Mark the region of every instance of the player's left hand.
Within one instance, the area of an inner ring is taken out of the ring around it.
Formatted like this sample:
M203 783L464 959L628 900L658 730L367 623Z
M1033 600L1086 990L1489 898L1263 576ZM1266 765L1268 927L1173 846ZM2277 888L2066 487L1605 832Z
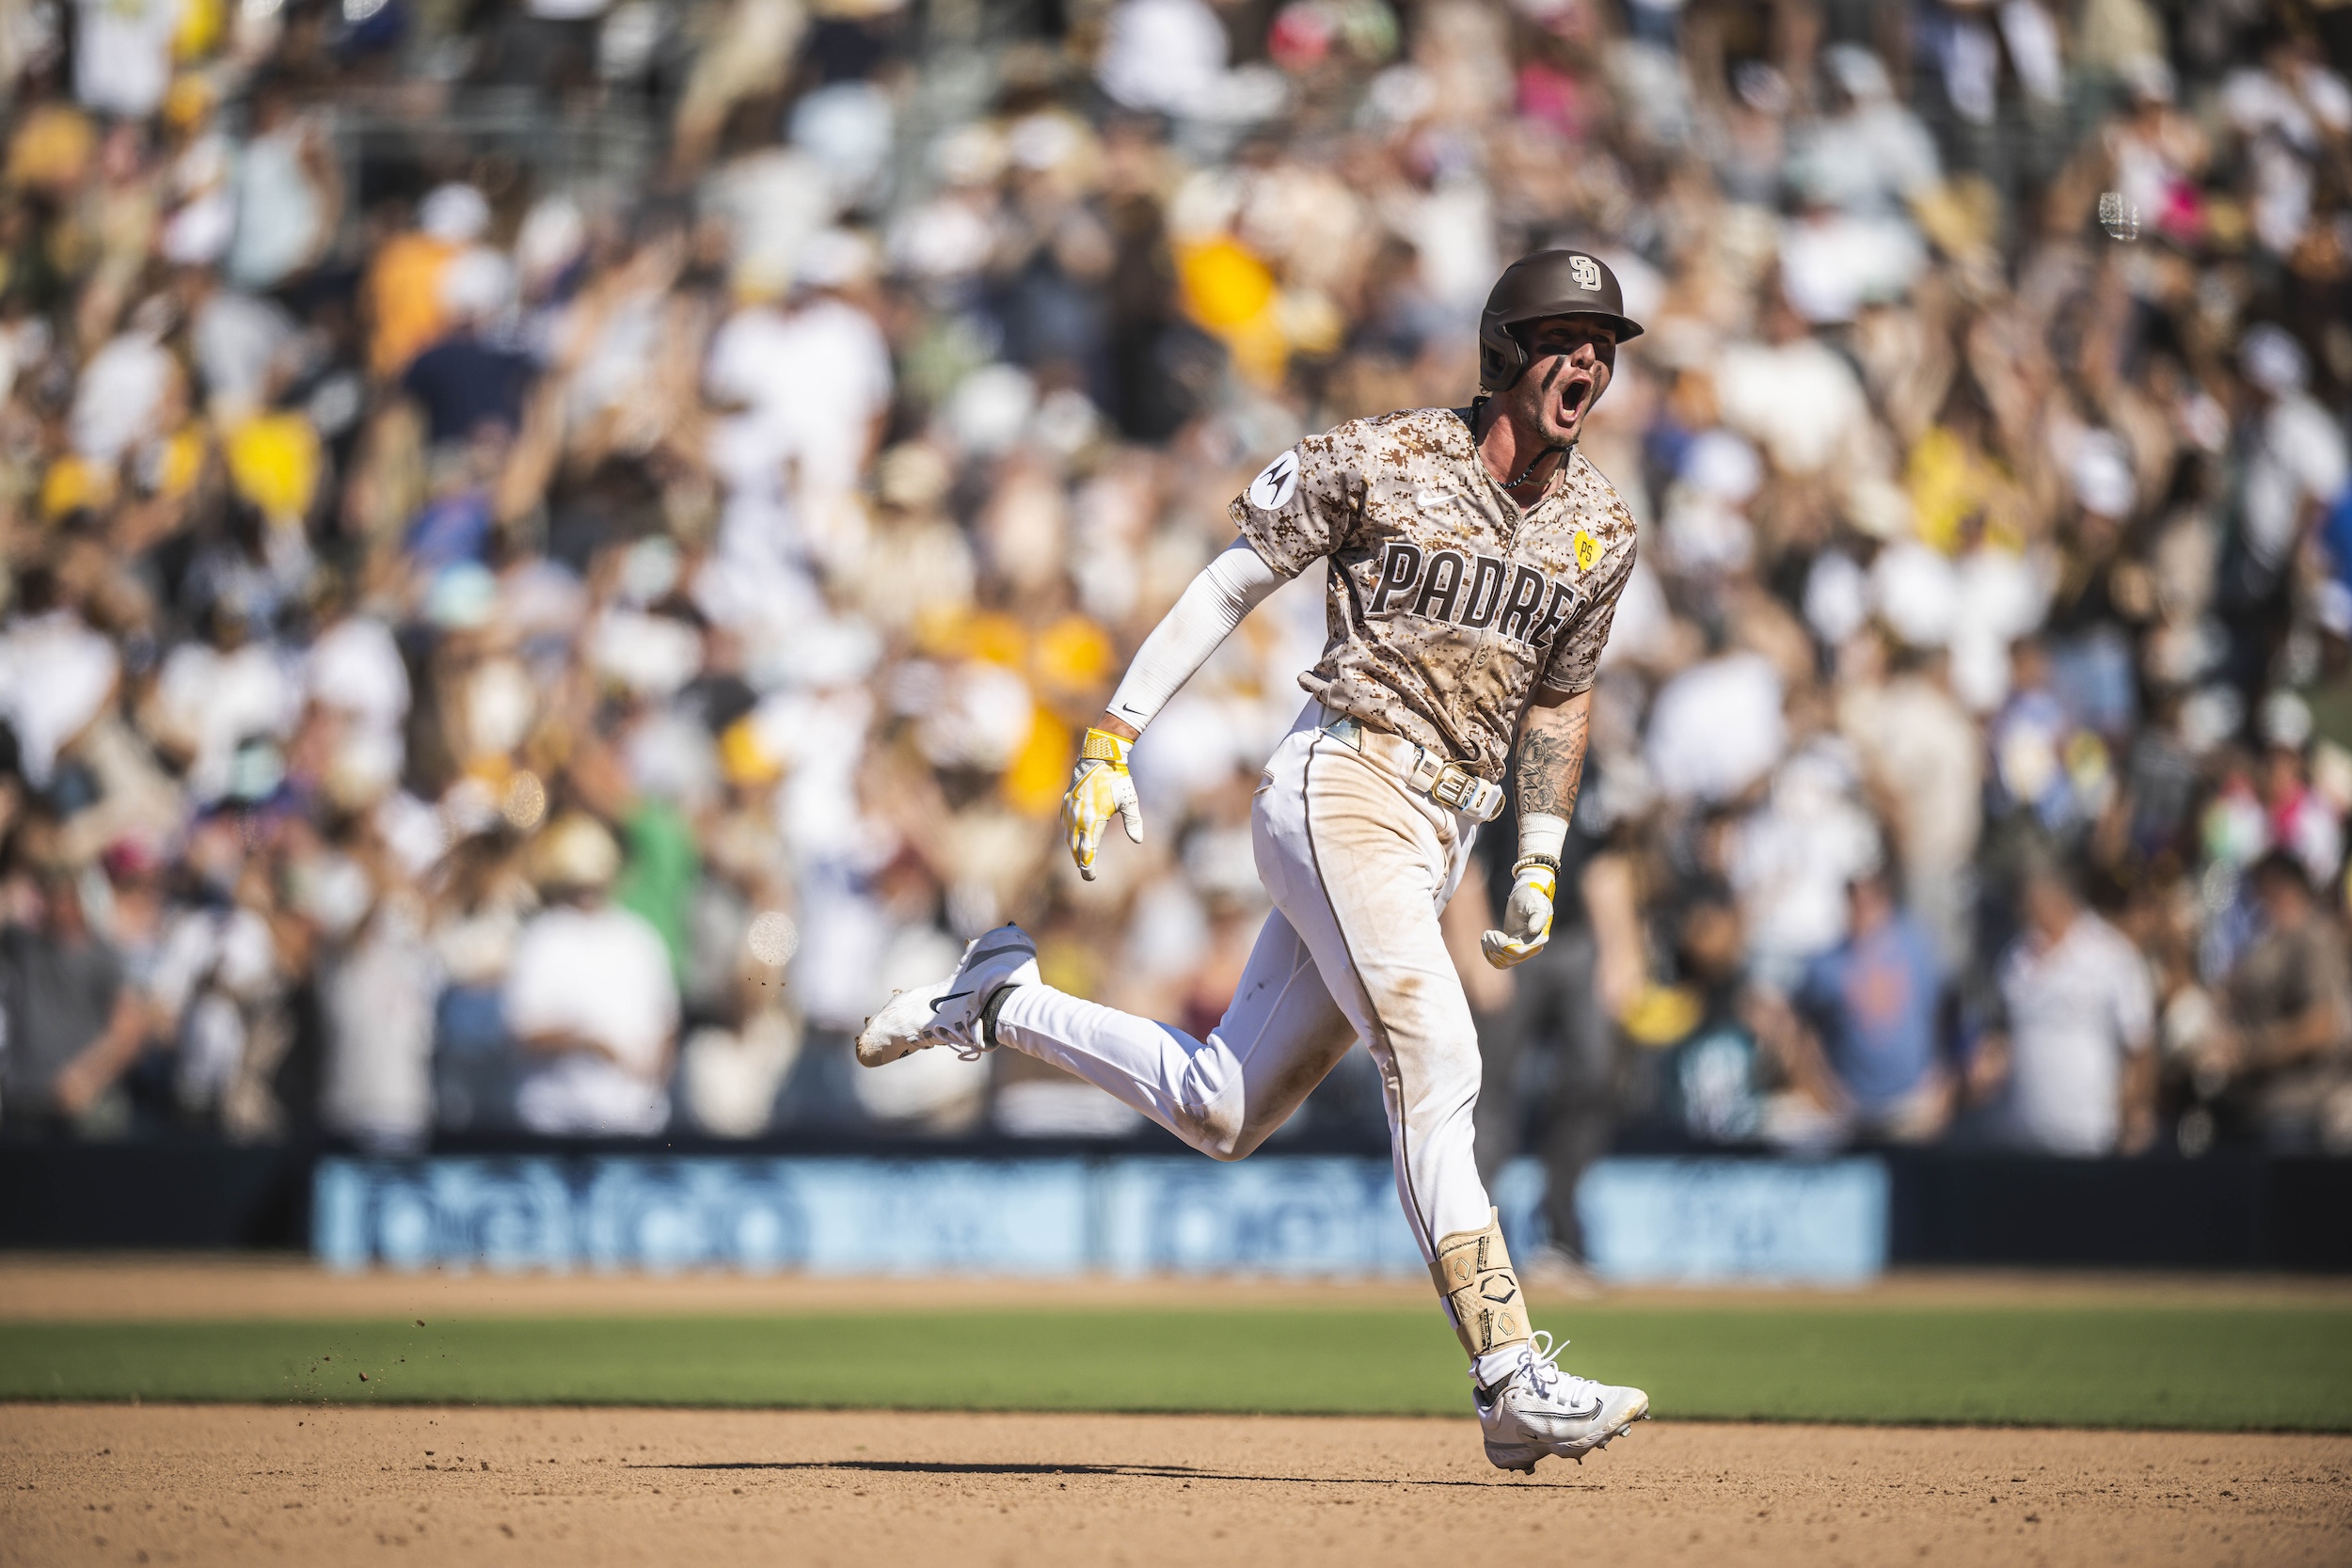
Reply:
M1130 741L1098 729L1089 729L1064 799L1062 816L1071 852L1083 879L1095 879L1094 864L1102 834L1114 814L1120 817L1131 842L1140 844L1143 839L1139 800L1127 765Z
M1537 863L1523 863L1515 869L1513 886L1505 906L1502 929L1489 929L1481 937L1481 950L1489 964L1501 970L1515 966L1541 950L1549 942L1557 889L1557 872L1552 866Z

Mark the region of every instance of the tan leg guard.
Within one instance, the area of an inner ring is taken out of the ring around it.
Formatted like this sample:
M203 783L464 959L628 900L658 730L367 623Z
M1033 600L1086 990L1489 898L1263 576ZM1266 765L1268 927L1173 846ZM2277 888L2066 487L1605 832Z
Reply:
M1451 1309L1461 1342L1472 1357L1527 1339L1530 1334L1521 1291L1507 1252L1497 1212L1490 1209L1489 1224L1481 1230L1455 1232L1438 1239L1437 1260L1430 1268L1437 1286Z

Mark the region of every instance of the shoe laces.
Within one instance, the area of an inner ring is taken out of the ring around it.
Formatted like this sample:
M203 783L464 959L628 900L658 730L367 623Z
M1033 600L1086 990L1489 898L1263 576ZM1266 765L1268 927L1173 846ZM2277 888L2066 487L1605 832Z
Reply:
M1541 1397L1579 1408L1586 1404L1598 1405L1601 1400L1600 1384L1566 1371L1557 1365L1556 1354L1568 1341L1554 1342L1548 1331L1536 1330L1530 1338L1516 1371Z
M917 1037L928 1045L946 1045L953 1049L960 1060L976 1063L990 1047L978 1037L976 1019L976 1028L969 1032L943 1023L935 1022L920 1031ZM934 1012L946 998L943 996L932 1003Z

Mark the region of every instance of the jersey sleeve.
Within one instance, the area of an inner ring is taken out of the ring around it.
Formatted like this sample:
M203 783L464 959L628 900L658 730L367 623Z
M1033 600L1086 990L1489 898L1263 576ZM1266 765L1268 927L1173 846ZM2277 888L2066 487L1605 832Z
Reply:
M1540 685L1546 689L1576 696L1593 686L1600 657L1607 642L1617 603L1631 574L1635 553L1630 515L1624 519L1623 544L1596 564L1598 579L1588 598L1580 605L1554 640Z
M1309 437L1275 458L1231 504L1230 516L1259 556L1285 577L1294 577L1316 560L1343 548L1354 535L1360 516L1361 484L1349 455L1354 447L1343 430Z

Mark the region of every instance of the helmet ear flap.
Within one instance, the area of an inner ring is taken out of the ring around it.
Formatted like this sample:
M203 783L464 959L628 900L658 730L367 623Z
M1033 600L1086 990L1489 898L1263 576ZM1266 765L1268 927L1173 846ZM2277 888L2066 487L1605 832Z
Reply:
M1527 367L1528 356L1516 332L1508 325L1485 328L1480 335L1480 378L1482 388L1489 393L1508 390Z

